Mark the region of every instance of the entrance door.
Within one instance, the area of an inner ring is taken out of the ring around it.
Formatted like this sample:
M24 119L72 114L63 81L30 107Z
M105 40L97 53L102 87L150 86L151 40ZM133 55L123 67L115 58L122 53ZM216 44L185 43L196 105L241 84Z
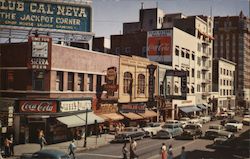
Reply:
M38 143L38 134L40 130L43 130L45 134L45 122L30 122L29 125L29 142L32 143Z

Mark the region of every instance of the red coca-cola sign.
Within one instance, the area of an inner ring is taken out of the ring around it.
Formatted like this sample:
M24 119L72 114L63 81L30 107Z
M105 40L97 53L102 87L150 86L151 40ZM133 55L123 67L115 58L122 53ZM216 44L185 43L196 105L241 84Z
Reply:
M53 113L57 112L57 105L56 101L36 101L30 100L28 101L21 101L19 102L20 112L24 112L41 113Z

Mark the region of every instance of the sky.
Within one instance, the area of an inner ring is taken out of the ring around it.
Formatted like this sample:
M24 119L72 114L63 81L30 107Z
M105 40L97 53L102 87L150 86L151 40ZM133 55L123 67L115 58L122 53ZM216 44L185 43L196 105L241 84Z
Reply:
M187 16L194 15L211 15L212 10L212 16L234 16L238 15L242 9L244 15L249 17L250 13L249 9L250 7L250 0L93 0L92 7L93 11L93 15L92 20L93 31L96 37L103 37L110 38L110 35L121 34L122 32L122 24L126 22L139 22L139 11L141 7L142 1L144 8L156 8L158 3L158 8L163 10L166 14L171 13L182 13Z

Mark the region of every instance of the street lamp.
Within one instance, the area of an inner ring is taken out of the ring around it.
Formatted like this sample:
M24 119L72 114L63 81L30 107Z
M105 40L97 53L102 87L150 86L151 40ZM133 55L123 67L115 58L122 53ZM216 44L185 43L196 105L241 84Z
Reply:
M84 143L83 147L86 147L87 145L87 130L88 116L88 109L86 109L86 115L85 126L85 130Z

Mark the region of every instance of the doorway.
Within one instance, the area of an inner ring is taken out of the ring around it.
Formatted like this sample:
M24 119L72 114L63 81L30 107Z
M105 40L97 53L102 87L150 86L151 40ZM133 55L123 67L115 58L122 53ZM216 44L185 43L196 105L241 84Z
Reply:
M30 122L29 125L29 142L32 143L38 143L38 135L40 130L43 130L45 134L46 130L45 132L45 122ZM46 136L45 137L46 139Z

